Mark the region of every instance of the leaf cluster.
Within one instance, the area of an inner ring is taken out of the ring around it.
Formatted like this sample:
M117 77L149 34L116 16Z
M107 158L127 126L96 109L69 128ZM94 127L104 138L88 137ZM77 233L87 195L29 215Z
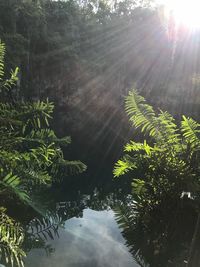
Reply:
M68 175L76 174L85 171L86 167L81 161L75 161L65 160L61 147L70 144L72 138L68 137L58 138L54 132L49 126L49 121L52 117L54 105L47 100L34 102L17 101L9 98L9 94L5 95L5 91L12 90L12 86L17 82L17 69L11 73L11 77L5 81L4 76L4 67L5 45L0 42L0 96L3 95L3 100L0 104L0 133L1 137L0 144L0 197L5 203L9 202L21 205L27 205L33 208L35 207L32 196L34 192L43 186L50 186L53 181L59 181ZM22 258L24 254L20 247L23 240L23 233L19 232L19 227L4 212L0 219L0 229L1 237L0 248L1 256L5 261L18 266L22 266ZM5 219L9 222L8 227L4 226Z
M180 198L183 192L190 192L193 197L198 197L200 190L200 171L198 162L200 157L200 124L190 118L183 117L179 127L173 117L167 112L160 110L156 114L152 106L148 105L143 97L139 95L137 91L133 90L126 98L125 103L125 108L127 113L134 128L144 134L149 142L145 140L140 143L131 140L124 148L124 156L116 163L113 173L116 178L129 172L133 179L132 186L134 195L138 202L138 207L144 208L149 211L154 207L162 202L167 198Z
M22 227L11 218L5 214L5 209L1 207L0 210L0 260L1 262L5 262L7 264L11 264L11 266L18 266L23 267L23 258L25 255L24 251L20 248L23 242L24 238L24 233Z

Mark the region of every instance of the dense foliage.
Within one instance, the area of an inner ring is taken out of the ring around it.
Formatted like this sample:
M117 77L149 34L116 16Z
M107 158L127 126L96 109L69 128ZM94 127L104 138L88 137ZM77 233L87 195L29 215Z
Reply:
M151 1L125 1L121 2L95 1L79 1L75 0L63 1L42 0L38 1L24 0L1 0L0 5L0 32L2 39L7 44L7 70L16 66L20 66L19 81L24 97L31 99L46 99L47 95L56 105L55 123L62 135L65 135L64 128L70 129L72 134L81 136L82 140L87 143L87 147L93 144L96 151L98 142L105 147L113 140L112 148L117 147L126 134L126 126L119 129L118 124L119 119L125 121L122 104L122 95L126 94L133 82L137 82L140 87L146 87L146 83L151 81L151 87L148 83L148 88L159 88L165 77L155 84L156 77L162 63L162 72L167 72L170 62L170 55L171 47L164 27L157 11L148 8ZM158 63L153 70L152 63L159 58L164 60ZM116 130L119 134L116 139ZM164 51L161 57L161 51Z
M199 52L198 45L199 37L186 32L185 36L177 35L176 42L176 52L174 48L174 42L169 35L168 23L164 20L162 10L149 8L152 1L112 1L85 1L71 0L67 1L39 0L0 0L0 34L2 39L7 45L7 69L20 66L19 81L23 97L30 99L46 99L47 95L56 105L56 118L60 119L54 121L62 135L66 135L64 128L71 130L72 134L77 135L81 132L81 137L86 143L88 139L87 148L92 143L98 149L97 143L103 145L105 149L109 145L113 148L111 156L115 153L113 151L127 136L127 122L123 112L123 97L134 84L152 103L163 108L167 106L167 110L180 114L193 114L198 117L199 81ZM123 127L118 127L118 120L123 121ZM172 51L174 51L174 63L172 61ZM189 36L183 47L183 41ZM90 154L95 150L91 148Z
M196 219L194 210L190 201L186 199L174 204L170 200L166 200L165 204L159 209L154 210L151 214L144 213L141 211L138 213L137 203L134 203L133 199L129 198L127 203L124 203L115 207L116 220L126 241L126 244L134 258L141 267L151 267L149 266L158 267L172 267L183 266L194 267L198 266L199 260L197 255L199 250L199 245L196 243L194 251L197 257L193 263L188 264L189 254L191 247L191 242L194 228L188 226L193 225Z
M79 154L83 146L82 157L92 161L91 166L95 171L109 169L120 153L121 142L126 143L131 134L123 109L123 97L134 85L153 105L163 109L167 106L172 114L160 110L156 112L137 91L132 91L126 99L126 110L134 127L139 130L135 139L125 145L123 158L116 163L114 173L116 177L127 174L133 179L132 186L136 206L124 211L126 221L130 227L137 225L137 212L141 210L147 231L150 219L146 224L146 218L155 217L150 213L156 209L165 210L168 201L175 205L186 192L195 200L192 211L196 209L200 192L199 168L198 164L200 143L199 136L200 124L188 117L191 112L194 116L199 117L199 87L200 81L199 36L187 31L173 32L164 17L162 9L151 8L151 0L118 1L72 0L0 0L0 37L6 44L6 63L4 63L5 45L0 43L0 217L0 262L22 266L24 254L22 248L25 233L23 227L14 217L13 207L28 207L40 212L33 199L35 194L42 188L49 187L54 182L63 180L65 176L82 172L86 167L82 162L65 160L61 147L71 144L70 137L58 138L52 128L61 136L66 135L66 128L79 142L76 148ZM45 233L54 224L41 216L36 227ZM170 235L164 224L159 233L153 228L156 238L160 240L165 232L164 243ZM172 116L186 114L179 125ZM35 244L30 233L27 242ZM139 142L142 133L147 139ZM54 119L49 127L49 122L54 112ZM153 247L153 243L148 243L147 248ZM171 222L167 221L166 225L171 227ZM138 261L142 265L142 260L138 256Z
M187 118L183 116L180 127L178 127L174 119L168 112L164 112L160 110L158 115L151 106L146 103L144 98L135 91L131 91L126 98L126 111L130 118L132 125L142 133L148 137L149 141L138 142L130 141L124 148L125 154L122 159L117 162L114 171L115 178L130 172L133 178L132 186L133 188L133 193L137 200L138 205L145 211L149 211L169 199L180 199L184 192L189 192L192 198L198 199L200 190L199 156L200 141L199 134L200 124L195 121L191 118Z
M79 173L85 170L86 166L81 161L71 161L65 160L60 146L64 146L70 144L70 137L57 138L53 130L49 127L49 123L53 110L53 104L48 101L26 102L15 99L14 86L17 80L18 69L11 73L10 79L4 79L4 65L5 45L0 42L0 92L2 101L0 104L0 132L1 136L0 147L0 195L1 205L6 207L10 203L15 202L15 205L25 204L33 208L35 208L32 196L35 190L39 190L40 186L46 186L51 185L52 181L60 180L69 174ZM1 207L0 214L0 253L1 261L5 261L12 264L23 265L22 257L24 253L20 248L23 241L23 229L12 219L7 216L5 208Z
M161 110L155 111L136 90L132 90L126 98L125 104L125 108L134 129L142 135L148 138L140 142L132 140L124 146L124 155L116 164L113 172L115 177L124 175L128 175L132 182L132 196L129 203L125 205L121 205L116 211L118 224L122 227L124 236L131 251L135 258L141 266L169 266L183 266L182 263L192 267L199 265L199 257L197 256L199 247L198 239L200 228L199 198L200 186L199 160L200 142L200 124L191 118L182 117L180 124L177 124L174 118L167 112ZM195 225L193 232L188 230L189 225ZM174 230L175 226L179 230Z

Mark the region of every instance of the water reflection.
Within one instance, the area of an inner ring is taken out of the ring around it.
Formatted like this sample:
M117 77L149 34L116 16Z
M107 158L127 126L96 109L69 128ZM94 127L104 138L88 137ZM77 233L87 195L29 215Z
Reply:
M140 266L149 267L199 267L199 254L200 250L199 245L195 247L195 251L198 256L192 264L188 264L189 253L191 246L191 242L193 235L197 216L191 201L189 200L179 201L176 203L167 203L158 209L154 210L148 214L141 213L136 213L134 203L130 201L129 205L121 205L115 208L116 218L121 229L122 229L122 233L126 241L126 244L133 256Z
M105 193L95 190L89 194L80 193L69 197L69 194L52 196L50 194L46 199L42 201L46 209L46 217L38 216L32 219L26 226L27 232L25 246L28 255L25 266L31 267L35 266L42 267L85 267L117 267L186 267L197 217L196 212L191 201L186 199L173 203L164 202L162 206L148 214L136 211L133 199L122 192L114 193ZM199 256L195 256L195 263L189 267L199 267ZM200 247L195 246L195 255L199 255Z
M26 261L26 265L30 267L47 267L45 266L51 267L55 266L60 267L72 266L83 267L85 266L90 267L99 266L112 267L116 266L133 267L138 267L125 245L124 246L125 241L114 218L114 214L113 210L95 211L88 208L83 210L83 216L79 218L74 217L64 222L63 228L59 227L59 238L51 239L49 235L46 240L46 246L49 246L55 249L51 254L47 256L44 250L35 248L31 250Z

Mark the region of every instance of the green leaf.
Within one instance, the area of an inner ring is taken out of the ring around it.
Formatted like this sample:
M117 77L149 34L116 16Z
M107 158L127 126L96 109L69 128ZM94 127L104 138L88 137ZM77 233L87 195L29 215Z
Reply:
M133 161L133 160L130 156L126 155L120 160L118 160L114 167L114 172L113 170L114 177L118 177L127 173L132 170L136 169L137 166L136 165Z

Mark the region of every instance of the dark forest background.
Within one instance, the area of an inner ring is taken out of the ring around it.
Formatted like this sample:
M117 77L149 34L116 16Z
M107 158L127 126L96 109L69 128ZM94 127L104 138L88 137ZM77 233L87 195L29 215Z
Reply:
M200 93L199 60L199 36L183 28L174 39L172 25L165 21L161 7L153 8L152 1L132 1L126 0L122 2L97 1L93 0L83 1L74 0L64 1L40 0L0 0L0 37L6 44L7 52L6 56L7 70L13 69L18 65L20 69L18 84L15 93L20 98L35 100L43 100L47 97L55 103L55 110L53 126L58 135L70 134L75 145L71 147L71 153L78 154L89 161L95 158L103 160L108 158L113 162L118 158L123 144L133 135L124 111L124 97L130 89L135 88L152 104L157 108L166 109L178 118L180 114L191 115L198 120L199 112Z

